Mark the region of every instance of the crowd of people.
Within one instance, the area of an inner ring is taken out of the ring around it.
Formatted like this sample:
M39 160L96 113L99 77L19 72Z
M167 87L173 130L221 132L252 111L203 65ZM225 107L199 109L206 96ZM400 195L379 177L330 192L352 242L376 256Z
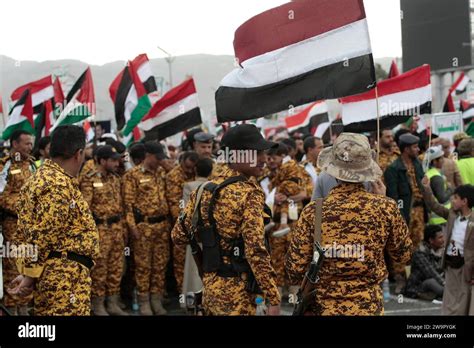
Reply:
M314 300L308 311L316 315L381 315L385 311L381 285L388 276L394 293L417 298L443 301L443 314L474 314L474 241L472 208L474 204L474 139L461 132L451 140L417 133L412 123L397 130L382 129L379 134L362 134L343 133L328 141L303 132L279 133L266 140L255 126L243 123L215 136L200 129L189 130L180 147L167 146L157 141L142 141L126 147L113 135L99 134L87 145L82 127L60 126L50 136L35 140L27 131L16 131L9 140L10 145L0 163L0 201L4 250L21 245L34 245L35 254L3 258L4 305L8 313L22 315L129 315L137 302L139 315L166 315L174 283L182 306L186 309L187 294L203 292L203 313L207 315L255 315L256 298L262 296L268 305L268 314L279 315L282 301L297 302L299 288L314 255L315 231L320 223L324 255ZM241 161L221 160L222 150L248 152L255 155ZM323 199L321 220L317 221L317 199ZM202 259L193 258L197 249L202 250Z

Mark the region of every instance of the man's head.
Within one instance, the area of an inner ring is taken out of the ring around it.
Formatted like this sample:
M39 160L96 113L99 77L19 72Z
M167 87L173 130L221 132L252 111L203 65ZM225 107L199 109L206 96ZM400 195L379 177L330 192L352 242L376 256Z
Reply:
M192 151L187 151L181 155L180 162L180 164L183 170L187 175L192 176L195 174L195 166L199 159L199 155L196 152Z
M196 176L201 177L206 177L206 178L210 176L212 172L214 163L211 159L207 158L202 158L204 159L199 159L196 163L195 170Z
M229 163L229 166L243 175L247 177L257 177L262 175L266 162L266 155L265 151L277 145L276 144L265 140L255 125L243 124L231 128L223 135L221 142L221 147L225 152L232 153L232 151L239 151L238 154L242 154L244 156L238 156L242 159L237 163Z
M444 235L441 226L437 225L428 225L425 227L424 234L424 241L430 245L430 247L436 251L444 247L445 243Z
M467 209L471 209L474 205L474 185L461 185L456 188L453 195L451 200L453 209L458 212Z
M456 133L453 137L453 142L455 147L457 148L462 140L467 139L469 138L469 134L468 136L465 132L459 132L461 133Z
M50 157L50 150L51 138L50 136L47 136L40 138L37 145L38 147L38 151L41 158L45 159L49 159Z
M119 167L121 155L117 152L115 148L109 145L104 145L99 148L96 155L98 164L108 173L116 173Z
M145 158L146 153L145 149L145 145L142 143L135 143L130 146L129 153L134 165L136 166L142 163Z
M295 158L297 151L297 146L296 141L290 138L286 138L288 139L284 139L281 141L288 149L288 155L293 159Z
M437 144L441 145L444 155L444 157L449 158L449 157L451 154L451 143L448 139L444 138L438 138Z
M425 155L427 161L429 161L429 167L440 169L442 168L444 159L444 153L441 146L436 146L428 149Z
M324 145L323 141L319 138L312 136L308 136L304 141L304 150L308 160L316 161L318 157L320 152L324 149Z
M466 138L461 141L458 146L458 153L459 157L465 157L463 158L473 157L474 155L474 138Z
M160 143L153 141L149 141L145 143L145 153L146 151L145 158L143 164L147 167L152 170L157 170L160 165L167 157L164 152L162 145Z
M282 164L283 160L284 157L288 156L289 152L289 150L287 146L281 142L272 148L267 151L268 158L267 160L268 166L270 170L275 170L279 168Z
M388 150L390 150L394 139L393 133L391 129L382 129L380 132L380 146L385 149Z
M71 125L64 125L56 128L53 132L51 136L50 155L53 161L62 163L67 168L69 173L73 176L77 176L84 161L85 153L84 155L85 142L85 134L82 127Z
M18 130L13 132L10 138L11 148L11 154L20 153L22 158L28 158L32 151L33 147L33 136L29 132L22 130Z
M193 147L194 151L198 154L200 158L211 158L212 156L213 144L213 140L214 136L211 134L203 132L200 132L196 134L195 133L194 138Z
M96 139L100 139L104 133L104 130L101 124L100 123L96 123L95 128L95 137Z
M419 137L417 137L409 133L405 133L400 136L398 140L398 145L400 149L402 155L408 156L411 159L416 159L418 156L420 152L419 143Z

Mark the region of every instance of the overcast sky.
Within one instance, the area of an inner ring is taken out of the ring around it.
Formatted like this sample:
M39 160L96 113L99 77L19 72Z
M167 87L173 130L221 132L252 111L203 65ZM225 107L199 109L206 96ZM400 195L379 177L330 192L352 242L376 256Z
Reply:
M238 26L251 17L263 11L287 2L276 0L75 0L0 0L0 53L19 60L34 60L39 61L61 59L77 59L92 64L100 65L112 61L133 59L138 53L147 53L150 58L157 58L165 55L157 49L158 45L174 55L180 55L204 53L211 54L233 54L233 35ZM400 0L364 0L369 24L373 53L376 58L401 56Z

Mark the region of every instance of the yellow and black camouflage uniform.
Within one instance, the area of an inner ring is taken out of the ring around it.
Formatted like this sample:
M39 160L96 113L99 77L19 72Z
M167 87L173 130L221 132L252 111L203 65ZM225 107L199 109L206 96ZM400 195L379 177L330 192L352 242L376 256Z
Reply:
M321 239L323 248L328 248L319 273L320 280L316 287L316 298L311 310L315 315L382 315L384 311L381 284L387 275L383 252L386 247L391 258L400 263L406 263L410 260L412 246L407 226L394 200L378 195L368 193L362 184L351 184L343 183L333 189L323 203L323 210ZM315 202L311 202L303 211L292 232L291 242L286 259L285 267L292 282L300 284L313 256L313 241L315 225ZM337 246L349 251L347 255L336 254ZM348 250L347 245L353 247L352 252Z
M19 153L0 159L0 174L6 181L3 191L0 195L0 206L3 211L2 231L4 238L4 243L8 242L11 246L16 244L17 217L16 206L20 191L27 180L37 169L32 158L23 160ZM16 263L14 258L3 258L3 278L4 284L9 284L18 274ZM27 304L31 300L31 296L24 298L4 292L4 302L5 306L10 307Z
M37 257L31 257L18 260L18 269L20 273L37 279L34 295L34 315L90 315L91 280L89 268L80 263L64 258L48 258L50 252L72 252L96 260L99 254L99 237L97 229L88 205L79 189L77 179L70 176L57 164L47 159L36 173L25 185L21 191L18 203L18 239L27 245L31 245L37 248Z
M380 168L381 168L382 172L385 172L386 168L401 155L399 154L401 153L391 152L392 151L386 152L381 148L380 150L378 163Z
M138 292L139 295L155 294L162 295L164 291L166 266L169 259L170 247L170 225L168 219L169 209L165 194L165 171L161 167L154 171L147 170L142 164L130 169L124 188L124 200L127 224L130 228L137 227L139 234L139 238L133 242L136 279ZM134 214L134 209L138 209L145 220L137 223ZM147 220L152 218L159 222Z
M182 205L184 183L195 180L194 174L191 176L185 173L181 165L179 164L170 171L170 172L166 174L166 196L173 225L177 220L184 207ZM181 291L183 282L185 257L186 253L186 246L178 246L173 244L172 252L173 258L173 265L174 273L177 283L178 290Z
M123 270L124 244L124 236L125 232L123 207L121 185L121 181L118 175L110 173L104 174L99 171L92 171L85 176L80 184L81 191L95 219L99 233L100 247L100 254L91 273L92 279L92 297L98 297L111 296L119 293L122 274ZM111 219L109 224L107 220Z
M299 194L301 191L306 190L305 182L302 175L303 169L293 160L289 160L276 170L275 176L271 180L271 189L276 188L276 193L280 193L290 197ZM284 260L289 244L291 232L288 234L279 238L273 237L270 239L272 263L277 275L277 283L280 288L287 284L287 278L284 266ZM288 214L289 210L289 202L284 202L279 205L275 204L273 210L273 217L276 224L274 230L280 229L280 220L281 214ZM302 209L302 202L295 203L299 213ZM288 224L291 228L292 223L288 216Z
M313 191L314 187L312 178L310 174L306 171L305 167L310 163L312 164L315 169L316 173L319 174L320 170L318 169L316 164L309 161L310 160L306 160L301 162L300 161L299 167L300 165L303 185L307 197L311 198Z
M86 177L86 175L90 174L95 171L96 171L96 164L94 160L95 159L90 159L85 162L80 171L79 178L78 177L79 183Z
M264 215L263 208L265 199L263 191L255 180L249 180L228 185L221 190L213 212L218 233L222 236L221 243L222 250L229 250L231 246L224 239L234 239L240 236L244 239L245 256L266 299L273 305L279 305L280 297L276 284L276 275L271 263L270 256L265 248L264 233ZM215 273L205 273L203 281L204 286L203 301L205 312L209 315L254 315L256 310L255 295L251 294L245 290L246 282L238 277L220 277ZM185 245L189 243L188 233L184 231L180 222L174 225L172 233L173 242L180 245ZM191 221L196 199L196 190L191 195L185 210L186 216L184 223L186 229L190 231L192 227ZM201 214L205 225L209 226L208 211L211 193L205 190L202 195L201 206ZM228 178L240 175L226 165L220 176L212 181L218 185ZM224 256L224 262L228 264L229 260Z

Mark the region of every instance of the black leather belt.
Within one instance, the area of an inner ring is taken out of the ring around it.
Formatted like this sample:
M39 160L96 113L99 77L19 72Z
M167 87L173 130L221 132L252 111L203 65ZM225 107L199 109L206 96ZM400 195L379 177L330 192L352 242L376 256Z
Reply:
M121 216L122 215L118 215L107 218L104 218L102 219L94 217L94 218L96 225L104 224L105 223L107 225L112 225L112 224L120 222Z
M464 258L460 256L456 256L446 255L445 258L446 265L452 268L457 269L461 268L464 264Z
M82 255L72 252L65 252L51 251L48 256L48 259L53 258L63 258L64 255L68 260L69 260L77 262L83 265L89 269L91 269L94 265L94 264L91 258L86 256Z
M162 222L166 220L167 220L167 216L152 216L150 217L144 217L144 218L147 223L154 224Z

